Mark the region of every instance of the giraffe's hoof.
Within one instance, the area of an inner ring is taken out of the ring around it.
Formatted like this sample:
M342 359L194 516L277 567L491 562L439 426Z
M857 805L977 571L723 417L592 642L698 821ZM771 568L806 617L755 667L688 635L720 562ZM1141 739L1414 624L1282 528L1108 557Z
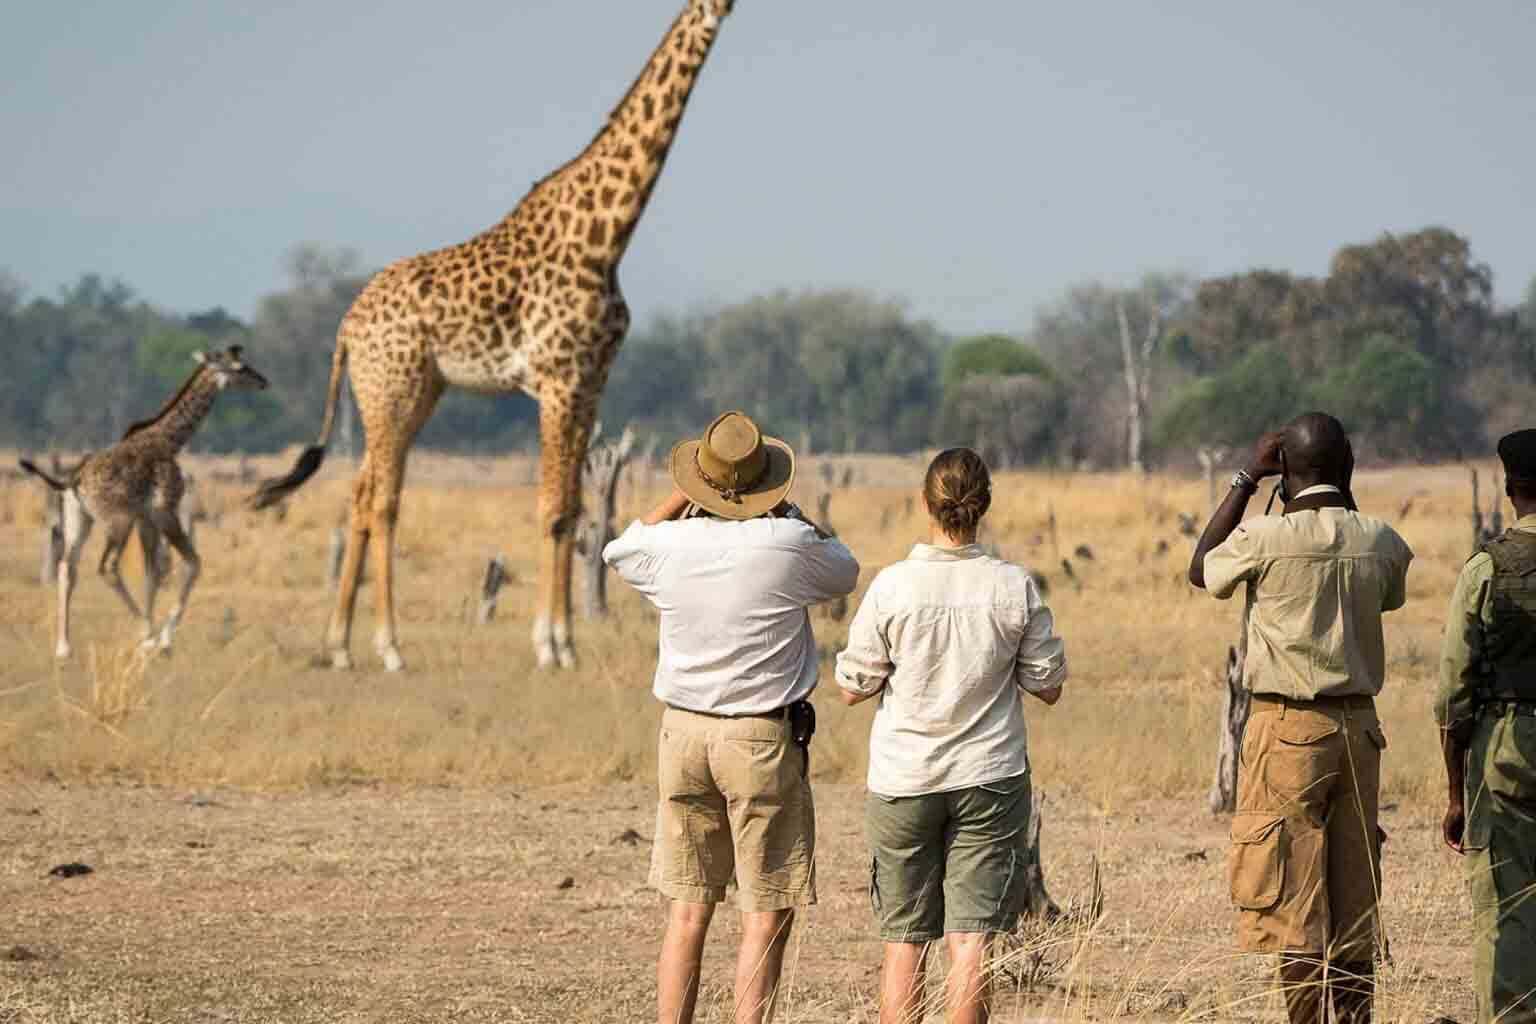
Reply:
M404 660L397 650L393 648L388 648L379 653L381 657L386 671L391 672L397 672L401 671L405 668L405 664Z
M569 645L558 648L557 653L557 660L559 668L567 670L576 668L577 660L573 648Z
M72 648L67 644L59 644L56 648L54 657L58 660L64 660L69 659L72 655Z
M330 665L333 669L340 670L349 670L353 667L350 653L344 649L339 650L335 650L330 653Z

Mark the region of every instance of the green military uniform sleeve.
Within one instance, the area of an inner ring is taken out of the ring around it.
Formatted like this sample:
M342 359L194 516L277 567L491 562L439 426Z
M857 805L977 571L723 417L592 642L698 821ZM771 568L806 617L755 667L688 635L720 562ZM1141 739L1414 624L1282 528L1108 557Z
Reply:
M1470 726L1475 718L1478 663L1490 611L1486 598L1493 575L1493 562L1488 554L1480 552L1469 560L1460 574L1449 605L1442 650L1440 684L1436 702L1436 718L1442 729L1463 730Z

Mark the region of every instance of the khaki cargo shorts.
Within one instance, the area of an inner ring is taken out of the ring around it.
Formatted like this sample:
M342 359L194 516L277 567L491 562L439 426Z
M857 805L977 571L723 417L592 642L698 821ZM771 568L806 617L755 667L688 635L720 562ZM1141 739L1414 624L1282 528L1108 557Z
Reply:
M814 808L806 770L806 754L791 741L785 717L719 718L668 707L661 724L658 760L659 804L649 883L666 897L687 903L723 903L729 885L734 879L741 911L774 911L815 903Z
M895 943L927 943L950 933L994 933L1014 931L1026 898L1026 836L1031 810L1031 787L1028 772L1012 778L945 793L893 798L870 793L866 799L866 828L872 852L870 899L879 922L882 940Z
M1242 744L1236 815L1232 818L1229 872L1232 899L1239 911L1238 940L1242 950L1264 953L1292 953L1343 962L1374 960L1379 940L1380 845L1377 828L1381 752L1387 747L1372 701L1367 698L1343 698L1304 705L1256 696Z

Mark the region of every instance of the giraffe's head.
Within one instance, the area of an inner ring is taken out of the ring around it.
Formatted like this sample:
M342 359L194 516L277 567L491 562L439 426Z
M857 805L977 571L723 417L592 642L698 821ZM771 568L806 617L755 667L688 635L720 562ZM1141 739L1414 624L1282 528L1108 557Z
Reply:
M214 375L216 386L221 390L230 388L254 390L264 390L268 385L266 378L243 361L243 346L234 345L223 351L193 352L193 359L203 366L204 370Z

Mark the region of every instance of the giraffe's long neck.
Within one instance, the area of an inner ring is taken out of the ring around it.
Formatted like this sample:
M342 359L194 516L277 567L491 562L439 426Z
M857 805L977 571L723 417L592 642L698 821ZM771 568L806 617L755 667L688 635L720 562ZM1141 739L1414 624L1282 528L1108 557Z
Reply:
M184 447L209 413L220 390L215 373L200 367L153 419L131 426L124 438L133 437L141 443L152 443L166 448L172 455Z
M550 178L562 197L574 205L582 221L577 239L587 251L587 258L615 264L622 258L634 229L645 210L675 138L688 101L718 34L719 19L691 4L679 16L601 132L581 155Z

